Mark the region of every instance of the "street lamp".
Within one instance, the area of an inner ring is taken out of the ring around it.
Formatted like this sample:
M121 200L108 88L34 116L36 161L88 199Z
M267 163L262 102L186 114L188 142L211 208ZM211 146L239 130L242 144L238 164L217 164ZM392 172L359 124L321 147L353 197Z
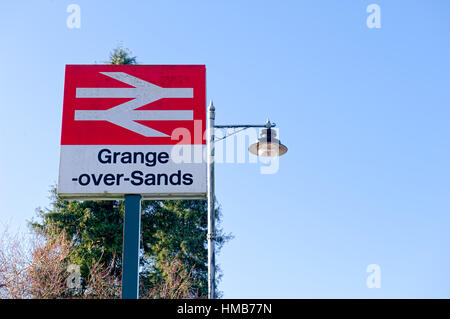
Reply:
M267 120L265 128L261 130L261 136L254 144L250 145L248 149L252 154L265 157L270 156L281 156L287 152L287 147L280 142L276 137L278 133L270 127L272 127L270 120Z
M215 299L215 242L216 238L215 229L215 206L214 183L214 167L215 145L215 136L214 132L215 128L231 128L244 130L250 128L263 128L261 131L261 137L253 144L249 146L249 151L258 156L281 156L287 152L287 147L280 142L276 137L276 131L271 129L277 125L267 120L266 124L262 125L215 125L215 108L211 99L208 109L207 130L207 152L208 156L207 161L207 199L208 221L208 232L207 236L208 244L208 295L209 299ZM223 139L227 137L226 135Z

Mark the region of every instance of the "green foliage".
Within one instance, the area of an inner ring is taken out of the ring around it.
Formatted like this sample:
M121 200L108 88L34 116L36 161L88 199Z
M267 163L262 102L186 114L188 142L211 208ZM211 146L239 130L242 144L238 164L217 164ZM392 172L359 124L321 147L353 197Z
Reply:
M186 273L191 273L191 294L198 297L207 295L207 211L206 200L157 200L142 202L141 230L141 247L142 251L141 264L143 268L141 275L141 288L143 294L162 284L167 278L164 273L165 265L172 260L178 260L183 266ZM53 188L51 192L52 206L48 209L38 211L39 221L31 221L30 226L34 230L51 238L63 232L74 242L69 259L70 263L79 264L84 284L87 280L89 273L89 267L93 261L98 261L102 264L111 267L111 274L121 279L122 260L123 222L124 210L122 201L68 201L61 199ZM232 237L224 233L220 227L216 227L217 251ZM220 210L216 209L216 225L220 226Z
M109 63L113 65L133 65L137 64L136 59L136 57L130 56L132 52L128 49L124 49L121 44L117 46L110 54L110 59Z
M100 261L106 265L111 266L113 274L119 276L121 273L121 265L123 221L123 204L119 201L67 201L63 200L57 195L56 188L52 188L51 193L51 208L44 210L38 210L39 222L33 221L30 224L32 229L48 238L55 237L64 231L69 240L73 240L74 245L69 258L71 263L76 264L80 266L83 278L87 278L88 274L88 268L92 261Z
M146 270L143 274L144 282L149 283L145 286L151 286L159 284L166 279L164 275L164 264L172 260L177 260L181 262L187 272L192 272L192 286L198 296L207 296L207 290L207 205L205 200L173 200L171 201L144 201L143 208L142 224L146 225L142 230L142 236L147 265ZM224 234L220 227L216 227L216 247L218 251L231 236ZM216 225L220 223L220 209L216 209Z

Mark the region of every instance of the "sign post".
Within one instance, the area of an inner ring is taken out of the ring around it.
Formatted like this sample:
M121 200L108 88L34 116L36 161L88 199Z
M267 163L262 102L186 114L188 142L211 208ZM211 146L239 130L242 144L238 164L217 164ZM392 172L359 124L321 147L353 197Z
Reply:
M140 240L141 203L141 195L125 195L125 207L123 249L123 259L122 294L122 299L138 299L139 295L139 262Z
M203 155L206 150L205 132L206 128L206 71L204 65L66 65L58 193L61 198L83 200L125 200L123 252L123 277L122 298L138 298L138 288L141 199L207 199L207 164Z

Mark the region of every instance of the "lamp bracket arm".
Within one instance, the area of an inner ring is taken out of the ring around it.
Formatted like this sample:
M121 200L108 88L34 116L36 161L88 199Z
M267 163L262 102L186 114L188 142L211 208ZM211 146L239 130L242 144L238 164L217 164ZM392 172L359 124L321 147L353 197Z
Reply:
M247 127L242 127L244 128L236 129L238 128L233 128L233 132L230 133L223 137L215 139L214 142L218 142L225 139L229 137L245 130L249 128Z
M267 128L267 124L259 125L255 125L239 124L237 125L215 125L214 128ZM270 123L270 127L274 127L277 125L274 123Z
M267 125L215 125L214 128L219 129L233 129L233 132L221 138L215 140L214 142L217 142L225 139L229 137L245 130L249 128L267 128ZM275 123L271 123L270 127L275 127L276 125Z
M258 124L233 124L229 125L214 125L214 128L221 129L229 128L233 129L233 132L223 137L214 140L214 142L218 142L238 133L246 130L247 129L256 127L259 128L267 128L267 124L258 125ZM274 123L270 123L270 127L274 127L277 125Z

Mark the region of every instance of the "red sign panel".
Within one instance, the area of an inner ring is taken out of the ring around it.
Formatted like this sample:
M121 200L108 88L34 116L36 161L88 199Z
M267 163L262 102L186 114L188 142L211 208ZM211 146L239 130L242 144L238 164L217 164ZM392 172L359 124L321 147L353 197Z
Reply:
M169 145L180 144L180 140L172 137L172 132L176 129L183 128L189 131L192 140L184 140L182 144L206 144L203 134L206 128L205 122L206 100L205 65L66 65L61 145Z

